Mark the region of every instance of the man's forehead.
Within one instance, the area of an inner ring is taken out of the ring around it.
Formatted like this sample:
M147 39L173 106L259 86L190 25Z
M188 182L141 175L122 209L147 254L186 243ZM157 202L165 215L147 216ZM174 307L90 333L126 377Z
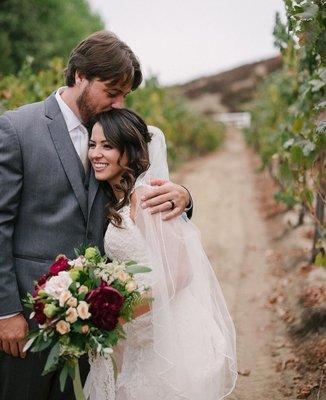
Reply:
M131 85L129 84L124 84L118 83L114 84L110 81L102 81L106 88L112 90L122 93L127 93L131 91Z

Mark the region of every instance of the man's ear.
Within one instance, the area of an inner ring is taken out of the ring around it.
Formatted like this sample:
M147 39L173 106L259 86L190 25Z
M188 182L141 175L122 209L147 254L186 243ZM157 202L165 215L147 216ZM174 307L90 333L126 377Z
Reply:
M76 86L80 86L82 83L84 79L86 79L84 74L77 70L76 69L75 76L75 82Z

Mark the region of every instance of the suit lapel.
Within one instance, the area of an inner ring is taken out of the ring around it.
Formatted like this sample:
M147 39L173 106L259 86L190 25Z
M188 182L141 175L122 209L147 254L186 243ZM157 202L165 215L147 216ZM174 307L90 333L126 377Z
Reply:
M50 120L48 124L49 131L56 150L64 170L78 201L86 222L87 220L87 198L84 187L83 181L78 162L78 157L68 131L63 117L54 95L53 93L45 102L45 109L46 115Z
M89 182L88 201L88 215L89 217L90 213L94 200L99 188L99 182L95 177L94 172L91 168Z

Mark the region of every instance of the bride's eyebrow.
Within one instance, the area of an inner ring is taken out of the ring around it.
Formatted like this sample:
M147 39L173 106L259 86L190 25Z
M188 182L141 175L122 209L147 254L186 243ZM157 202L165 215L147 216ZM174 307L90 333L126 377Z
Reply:
M108 140L104 139L106 140L103 140L100 142L101 144L106 143L108 143ZM95 143L97 142L91 139L89 139L89 142Z

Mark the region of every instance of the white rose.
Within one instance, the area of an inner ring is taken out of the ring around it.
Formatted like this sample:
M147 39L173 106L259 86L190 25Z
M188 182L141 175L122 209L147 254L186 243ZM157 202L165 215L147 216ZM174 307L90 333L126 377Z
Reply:
M80 318L84 320L89 318L92 315L89 312L89 305L84 301L80 301L78 306L77 309L78 315Z
M68 322L61 320L56 324L56 330L62 335L67 333L70 332L70 324Z
M84 256L81 256L79 257L78 258L74 260L74 267L83 269L86 260Z
M60 307L63 307L65 303L66 303L69 298L71 298L72 295L70 291L65 291L61 293L59 297L59 303Z
M60 295L64 292L69 290L68 289L72 282L71 276L70 276L69 272L65 271L61 271L57 276L53 276L47 281L43 290L50 296L56 298L54 299L59 299Z
M78 314L76 308L72 307L70 307L66 312L66 318L65 318L67 322L72 323L76 322L78 318Z
M138 288L138 285L136 281L132 280L128 281L125 287L126 289L129 293L132 292Z

